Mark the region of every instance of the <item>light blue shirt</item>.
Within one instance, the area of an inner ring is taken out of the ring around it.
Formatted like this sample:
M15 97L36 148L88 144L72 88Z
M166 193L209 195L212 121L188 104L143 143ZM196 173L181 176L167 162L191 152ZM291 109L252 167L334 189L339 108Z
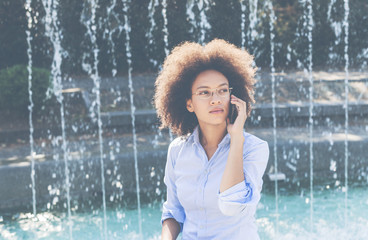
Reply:
M198 126L194 131L187 139L180 137L175 139L169 146L164 180L167 187L167 201L163 204L162 223L165 219L173 218L182 225L182 240L202 239L221 240L229 239L234 240L259 239L254 215L259 201L263 182L262 177L267 165L269 154L268 143L248 133L244 132L245 141L243 147L243 167L245 180L221 193L219 190L222 177L226 164L230 146L230 134L226 135L220 143L213 157L209 160L199 140Z

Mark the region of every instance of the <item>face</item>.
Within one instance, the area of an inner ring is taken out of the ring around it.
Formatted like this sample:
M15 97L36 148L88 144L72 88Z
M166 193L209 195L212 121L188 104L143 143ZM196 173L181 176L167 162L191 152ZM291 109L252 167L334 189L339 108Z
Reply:
M229 108L230 96L228 92L226 93L229 87L229 83L226 77L221 73L215 70L207 70L200 73L196 78L192 85L192 95L191 99L187 100L187 107L188 111L195 113L200 125L205 124L216 125L220 125L225 123L228 115ZM203 99L203 96L207 95L210 94L209 99Z

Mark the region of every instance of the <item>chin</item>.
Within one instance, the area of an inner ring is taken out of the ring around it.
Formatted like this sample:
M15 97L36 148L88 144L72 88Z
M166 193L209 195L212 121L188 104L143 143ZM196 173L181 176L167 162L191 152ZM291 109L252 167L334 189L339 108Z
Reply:
M219 126L226 125L226 121L227 117L223 116L210 116L206 119L202 119L204 120L197 119L199 120L199 123L208 125Z
M225 119L221 119L221 121L219 118L218 120L214 121L216 120L210 122L210 124L217 126L226 125L226 120Z

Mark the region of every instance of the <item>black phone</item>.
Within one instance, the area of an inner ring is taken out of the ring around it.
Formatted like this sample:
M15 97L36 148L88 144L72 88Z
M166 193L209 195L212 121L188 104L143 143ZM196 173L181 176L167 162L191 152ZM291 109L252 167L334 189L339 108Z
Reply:
M230 103L229 113L228 117L229 117L230 124L233 124L234 123L236 118L237 118L238 113L237 112L236 106L235 105Z

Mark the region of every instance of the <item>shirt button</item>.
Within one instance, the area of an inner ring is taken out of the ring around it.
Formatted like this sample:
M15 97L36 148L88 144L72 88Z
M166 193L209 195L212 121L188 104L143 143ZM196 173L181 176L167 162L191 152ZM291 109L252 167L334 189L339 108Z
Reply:
M205 227L202 225L201 224L200 229L203 229Z

